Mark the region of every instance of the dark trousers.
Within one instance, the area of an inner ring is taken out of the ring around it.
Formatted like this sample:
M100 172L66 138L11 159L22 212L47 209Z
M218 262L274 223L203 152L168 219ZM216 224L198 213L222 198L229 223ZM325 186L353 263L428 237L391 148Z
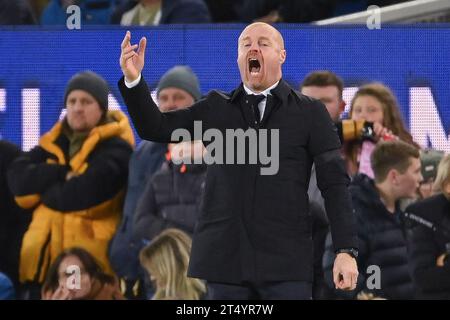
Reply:
M209 300L312 300L312 285L310 282L302 281L285 281L283 282L243 283L242 285L234 285L210 282L207 284L208 292L207 296Z

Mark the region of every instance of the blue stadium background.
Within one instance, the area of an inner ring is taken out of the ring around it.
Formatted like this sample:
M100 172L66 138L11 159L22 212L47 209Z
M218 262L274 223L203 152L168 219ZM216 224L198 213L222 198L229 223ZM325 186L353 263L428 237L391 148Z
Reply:
M370 30L364 27L345 26L320 28L301 25L281 25L279 29L285 37L287 57L283 70L285 79L296 87L308 72L318 69L329 69L342 76L347 86L356 86L372 80L381 81L391 87L398 98L405 121L409 125L409 87L425 86L431 89L447 137L450 124L450 26L441 25L385 26L380 30ZM50 29L16 27L7 29L0 29L0 88L6 90L6 100L4 106L0 106L0 137L22 145L22 89L27 88L38 88L40 92L40 134L49 130L58 118L61 110L65 84L72 75L80 70L91 69L105 77L109 83L114 96L123 107L123 103L117 88L117 80L122 76L118 62L121 42L126 29L119 28L84 28L80 30ZM149 84L154 86L161 75L170 67L177 64L189 64L199 77L203 94L217 88L228 92L238 85L240 80L236 63L237 55L237 39L243 25L185 25L148 28L131 28L134 44L142 36L147 36L148 44L144 76Z

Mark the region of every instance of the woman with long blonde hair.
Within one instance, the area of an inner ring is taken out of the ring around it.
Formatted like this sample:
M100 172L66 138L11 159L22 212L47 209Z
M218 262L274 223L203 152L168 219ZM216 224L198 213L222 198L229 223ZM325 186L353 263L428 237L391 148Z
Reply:
M151 243L141 250L140 255L140 261L142 266L146 269L155 285L156 291L152 299L155 300L169 299L192 300L198 300L203 298L206 292L206 286L202 280L193 278L187 278L187 272L191 247L191 239L187 234L180 230L171 228L164 231L152 240Z

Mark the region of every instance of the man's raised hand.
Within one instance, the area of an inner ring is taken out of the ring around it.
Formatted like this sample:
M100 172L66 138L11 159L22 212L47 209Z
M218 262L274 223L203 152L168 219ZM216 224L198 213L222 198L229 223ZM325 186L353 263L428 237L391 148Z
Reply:
M120 65L124 76L128 82L132 82L138 78L144 66L146 43L146 38L142 37L139 43L139 48L137 44L131 46L131 35L130 31L127 31L121 45ZM134 50L138 49L137 52Z

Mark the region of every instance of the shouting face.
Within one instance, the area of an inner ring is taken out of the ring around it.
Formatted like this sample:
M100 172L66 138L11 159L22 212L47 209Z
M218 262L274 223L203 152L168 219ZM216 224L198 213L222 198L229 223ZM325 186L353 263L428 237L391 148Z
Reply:
M283 39L280 33L273 27L265 23L258 22L247 26L241 34L238 41L238 64L242 81L249 88L256 92L260 92L268 88L281 79L282 74L281 67L285 60L286 56Z

